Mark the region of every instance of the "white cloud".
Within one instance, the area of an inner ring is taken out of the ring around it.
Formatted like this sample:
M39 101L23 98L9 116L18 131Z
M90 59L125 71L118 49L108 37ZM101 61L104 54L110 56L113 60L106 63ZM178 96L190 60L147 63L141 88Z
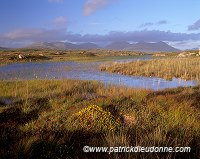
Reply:
M193 31L200 30L200 19L198 20L193 24L188 26L188 30L191 31Z
M139 26L141 28L153 26L162 25L169 23L165 20L160 20L160 21L153 23L155 22L148 22L144 23Z
M84 35L67 32L65 28L49 29L35 28L31 28L33 29L20 29L4 33L0 33L0 46L5 47L19 46L20 43L20 45L29 43L34 42L51 42L60 41L83 42L87 42L102 43L100 42L106 43L114 41L129 41L133 42L144 41L150 42L167 41L172 45L178 48L184 48L182 49L188 48L199 47L200 35L200 33L190 33L192 34L184 33L174 33L169 31L151 30L133 31L125 32L113 31L105 35L93 34L88 34Z
M71 38L67 40L71 41L78 42L100 42L105 41L103 42L120 41L130 41L134 42L143 41L150 42L169 41L174 41L193 40L200 40L200 33L195 34L179 33L174 33L169 31L151 30L143 30L139 31L130 31L126 32L120 31L113 31L105 35L91 34L82 35L78 34L72 34L74 35L67 38Z
M169 23L165 20L162 20L160 21L159 21L155 24L160 25L166 24Z
M66 28L67 26L67 17L65 16L58 16L60 17L56 17L53 21L53 25L57 28Z
M151 22L147 22L142 24L141 23L140 27L148 27L153 25L155 24Z
M84 15L89 16L90 15L98 9L101 8L107 4L110 0L87 0L84 6L84 11L83 9Z
M50 2L60 3L64 1L65 0L47 0Z
M19 29L9 32L2 34L2 36L0 38L1 39L9 41L34 41L32 42L39 41L55 41L65 39L65 29L47 29L37 28L34 28L30 29Z
M170 45L179 49L184 49L182 50L189 49L200 48L200 40L186 40L182 41L170 42L168 42Z

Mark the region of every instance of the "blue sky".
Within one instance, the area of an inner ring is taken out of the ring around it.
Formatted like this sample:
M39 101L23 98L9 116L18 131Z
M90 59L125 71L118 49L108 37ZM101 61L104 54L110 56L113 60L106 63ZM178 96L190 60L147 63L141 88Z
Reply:
M90 0L20 0L1 0L0 5L0 46L9 47L20 47L35 42L69 41L74 43L83 42L108 43L114 41L127 41L131 42L146 41L151 42L164 41L175 47L182 49L200 47L200 16L199 12L200 0L170 0L166 1L160 0Z

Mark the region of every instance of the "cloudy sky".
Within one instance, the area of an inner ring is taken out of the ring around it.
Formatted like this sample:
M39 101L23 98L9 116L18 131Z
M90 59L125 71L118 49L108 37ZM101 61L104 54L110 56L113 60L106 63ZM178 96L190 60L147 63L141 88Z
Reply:
M67 41L76 43L85 42L94 42L98 44L106 44L113 41L124 41L135 42L144 41L151 42L164 41L171 45L181 49L186 49L200 47L200 16L199 12L200 0L114 0L0 0L0 46L5 47L22 47L34 42L44 42Z

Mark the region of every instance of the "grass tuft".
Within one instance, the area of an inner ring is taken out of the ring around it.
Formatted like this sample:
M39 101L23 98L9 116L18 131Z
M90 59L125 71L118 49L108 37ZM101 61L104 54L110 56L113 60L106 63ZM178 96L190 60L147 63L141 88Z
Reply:
M140 61L125 63L114 63L111 65L104 65L100 66L101 71L106 71L114 73L119 73L127 75L141 76L154 77L158 77L170 80L174 77L183 79L188 80L199 80L200 78L200 62L199 57L178 58L172 57L174 58L156 59L145 61Z
M199 102L200 96L200 87L194 87L171 89L153 92L148 90L111 86L105 86L96 82L90 81L64 80L31 80L29 81L0 81L0 155L2 159L13 158L17 159L26 158L93 158L101 159L102 158L113 158L117 159L128 158L148 158L152 159L167 158L199 158L200 152L200 106ZM95 146L104 146L108 147L119 146L139 146L150 147L154 146L177 147L175 146L191 147L191 153L111 153L110 155L106 153L84 153L82 149L84 145ZM9 98L9 102L4 101Z

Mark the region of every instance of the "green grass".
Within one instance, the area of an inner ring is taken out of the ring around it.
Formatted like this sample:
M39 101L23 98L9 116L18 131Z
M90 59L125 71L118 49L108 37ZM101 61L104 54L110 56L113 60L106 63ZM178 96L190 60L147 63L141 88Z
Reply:
M139 56L143 55L143 54L139 52L129 51L124 51L104 50L63 50L33 49L16 49L12 50L6 50L0 51L0 66L3 65L13 63L27 62L38 61L85 61L83 62L92 61L108 61L114 59L121 59L131 57ZM26 58L20 59L19 59L18 55L22 55Z
M119 73L127 75L141 76L154 77L160 77L166 79L171 79L174 77L183 79L188 80L199 80L200 78L200 58L198 57L189 57L187 58L168 58L156 59L145 61L139 61L127 63L114 63L111 65L104 65L99 68L103 71L106 71L114 73Z
M113 158L117 159L130 158L153 158L198 158L200 154L200 87L194 87L170 89L155 92L147 90L110 86L105 86L100 83L92 81L62 80L33 80L25 81L0 81L0 154L1 158L11 158L15 159L30 158L91 158ZM84 145L95 146L151 146L190 146L193 152L187 153L111 153L110 155L106 153L84 153L82 149ZM115 130L104 129L106 125L110 120L115 126ZM95 121L99 117L94 114L101 115L106 114L100 121L104 122ZM5 99L10 100L9 104L5 104ZM95 104L95 107L88 107Z

